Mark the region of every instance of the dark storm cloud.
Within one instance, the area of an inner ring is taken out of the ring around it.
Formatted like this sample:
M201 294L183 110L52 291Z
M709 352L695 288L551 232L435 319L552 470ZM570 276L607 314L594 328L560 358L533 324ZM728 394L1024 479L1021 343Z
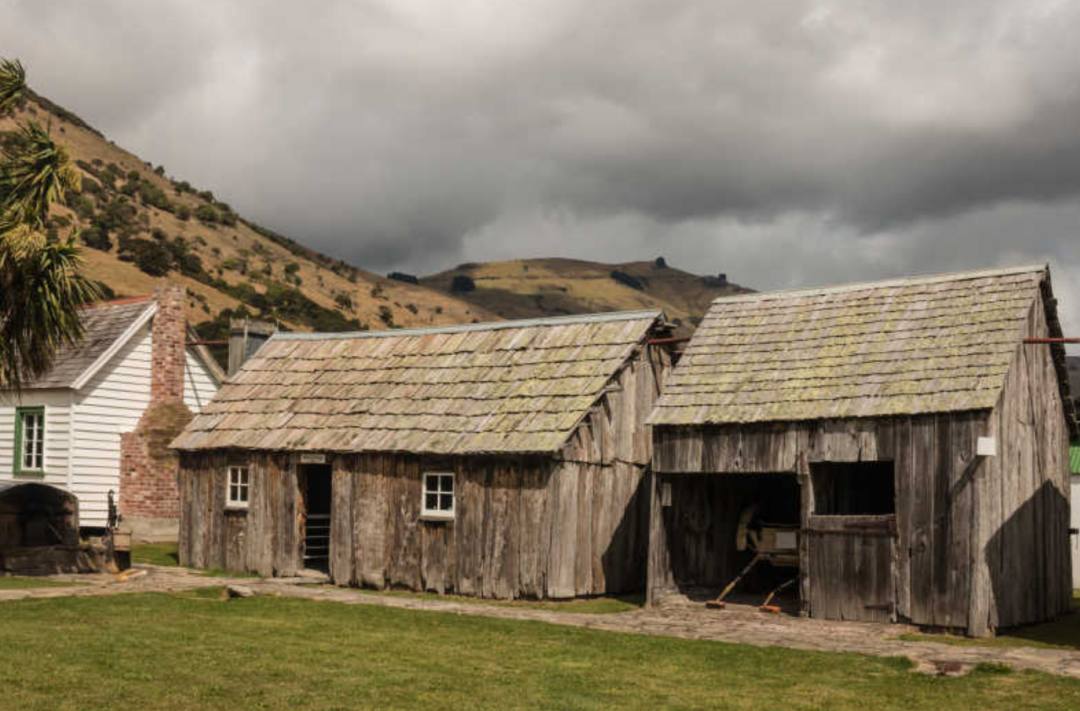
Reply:
M1080 60L1072 33L1080 23L1080 5L1041 1L895 2L540 1L515 3L422 1L293 3L0 0L0 53L23 57L38 90L74 110L126 147L228 200L246 214L303 241L374 270L429 271L468 259L563 253L608 260L675 254L691 270L717 264L753 286L770 287L1048 259L1065 272L1080 269L1073 245L1080 205Z

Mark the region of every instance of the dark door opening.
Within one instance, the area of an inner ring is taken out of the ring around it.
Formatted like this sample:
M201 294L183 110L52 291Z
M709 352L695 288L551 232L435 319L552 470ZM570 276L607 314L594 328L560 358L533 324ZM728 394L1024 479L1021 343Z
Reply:
M329 566L329 557L332 499L332 470L330 465L301 465L299 471L299 481L303 504L303 559L304 567L328 572Z
M766 604L793 613L799 612L798 559L801 514L801 489L797 477L792 473L730 474L665 475L661 480L661 508L670 554L671 573L678 588L692 600L714 601L726 590L723 600L729 603L759 606Z

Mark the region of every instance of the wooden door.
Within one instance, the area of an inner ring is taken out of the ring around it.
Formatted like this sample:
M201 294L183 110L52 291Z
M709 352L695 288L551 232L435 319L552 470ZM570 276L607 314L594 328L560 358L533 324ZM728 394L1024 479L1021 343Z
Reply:
M810 516L808 530L810 601L810 613L812 617L825 619L887 622L895 619L895 592L897 529L894 515L872 516Z

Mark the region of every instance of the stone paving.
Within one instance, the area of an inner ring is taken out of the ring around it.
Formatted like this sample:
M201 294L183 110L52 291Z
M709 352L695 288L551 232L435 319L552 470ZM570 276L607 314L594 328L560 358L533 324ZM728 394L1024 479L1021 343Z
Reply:
M583 614L515 606L504 606L362 593L352 590L318 585L326 579L309 576L271 579L209 577L188 569L140 565L134 576L126 580L110 575L55 576L51 578L82 583L77 587L0 590L0 601L31 598L47 598L153 592L176 592L217 585L246 587L258 595L286 596L358 605L371 605L495 618L538 621L610 631L818 651L845 652L887 657L904 656L914 660L917 671L934 674L960 674L980 663L992 663L1080 678L1080 650L967 646L899 640L900 635L918 630L905 625L824 621L760 612L754 607L732 605L722 611L707 610L704 605L679 597L668 598L655 607L614 614Z

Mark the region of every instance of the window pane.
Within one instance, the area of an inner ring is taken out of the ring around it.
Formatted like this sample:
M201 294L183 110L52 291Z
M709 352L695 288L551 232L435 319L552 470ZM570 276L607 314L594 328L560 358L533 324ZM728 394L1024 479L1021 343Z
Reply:
M438 506L438 495L435 493L426 493L425 496L425 508L429 510L437 510Z
M246 486L248 483L248 472L247 468L241 468L239 471L239 477L242 484Z
M247 487L239 487L239 496L238 500L241 502L248 502L248 491Z
M443 492L453 493L453 479L452 475L446 475L441 477L441 483L440 490Z
M238 500L238 490L237 486L233 485L230 488L229 500L234 502Z
M453 510L453 499L452 494L441 494L439 497L439 509L443 511L449 511Z

